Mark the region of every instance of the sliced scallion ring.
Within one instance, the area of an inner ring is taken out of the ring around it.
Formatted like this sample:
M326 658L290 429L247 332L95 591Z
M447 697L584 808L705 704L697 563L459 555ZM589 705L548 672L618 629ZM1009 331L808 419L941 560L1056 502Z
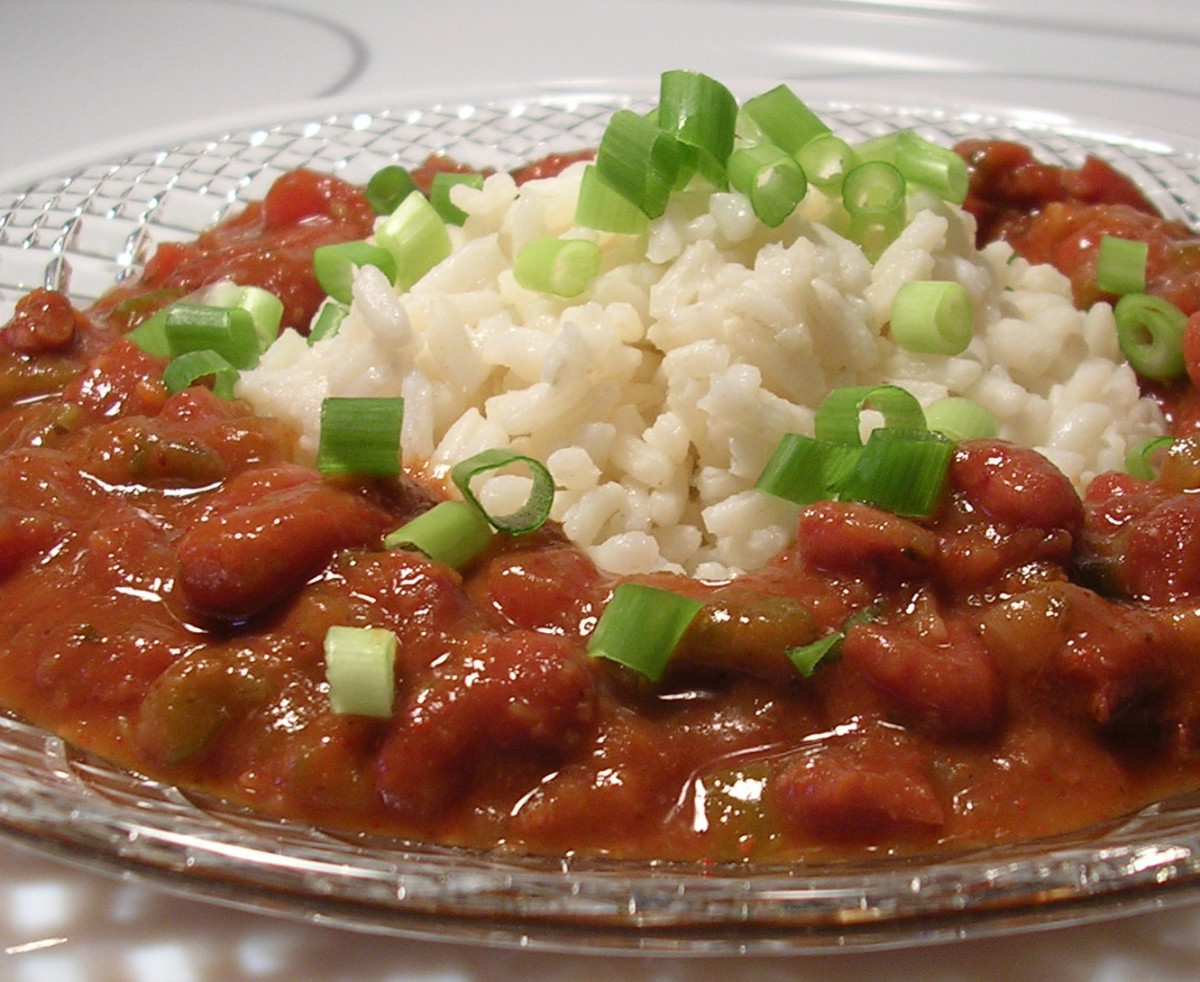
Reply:
M728 171L730 184L748 198L757 217L769 227L777 227L790 216L807 192L807 178L799 163L782 149L769 142L738 149L729 156Z
M1125 460L1125 469L1131 476L1144 481L1152 481L1157 477L1158 467L1155 459L1169 448L1175 440L1169 436L1151 437L1129 448Z
M634 582L623 582L617 586L589 638L587 650L592 657L601 657L625 666L653 681L659 680L685 631L702 608L702 602L664 589Z
M832 133L817 135L798 151L797 158L805 172L810 183L826 193L840 194L846 175L861 162L855 150L846 141Z
M855 445L861 444L861 415L864 410L872 409L882 413L887 427L914 430L926 428L924 413L916 398L899 386L883 385L840 388L831 393L818 408L814 423L816 439Z
M604 181L649 218L657 218L663 214L680 173L682 155L679 143L658 127L656 122L630 110L618 110L612 117L598 145L595 165Z
M698 170L716 186L725 186L725 164L733 148L739 108L736 99L724 84L700 72L677 70L663 73L660 79L660 93L657 117L658 126L681 144L696 149Z
M379 246L361 240L326 245L316 248L313 253L313 270L319 284L326 294L342 304L350 304L353 298L352 288L356 273L361 267L369 265L379 268L391 283L396 281L397 263L391 252Z
M1186 365L1182 350L1182 335L1188 319L1178 308L1163 298L1146 294L1134 293L1121 297L1114 309L1119 345L1124 355L1136 372L1149 379L1165 381L1183 377L1186 373Z
M835 498L862 453L862 445L812 439L802 434L790 433L783 436L754 486L759 490L800 505Z
M855 467L840 489L839 499L866 503L897 515L909 517L926 517L935 510L942 494L950 460L955 450L955 444L941 435L925 429L907 429L884 427L873 431Z
M409 171L400 165L390 165L382 168L370 177L365 188L365 196L368 203L377 215L390 215L408 195L419 189Z
M349 306L329 298L323 303L310 329L307 339L309 346L320 341L335 336L342 322L349 313Z
M444 221L424 195L417 191L409 194L392 213L378 223L374 232L375 244L387 250L394 258L396 271L393 282L403 290L408 290L431 269L450 255L452 244Z
M242 308L179 303L172 306L167 313L164 330L168 351L173 358L192 351L212 350L238 369L252 368L257 362L260 354L260 339L250 312Z
M647 216L635 205L616 190L602 175L595 164L588 164L583 173L576 207L575 224L600 231L638 235L646 231L648 224Z
M1102 292L1119 295L1144 293L1146 285L1146 267L1149 250L1148 244L1142 241L1126 239L1105 234L1101 239L1097 252L1096 275L1097 286Z
M538 237L526 243L516 255L513 266L513 275L519 285L529 290L568 298L577 296L586 290L601 268L602 256L599 248L594 242L583 239L561 239L550 237Z
M451 195L452 189L459 185L466 185L476 189L483 188L484 174L469 172L463 173L448 171L435 173L431 183L429 199L434 208L447 224L462 226L468 214L452 202Z
M343 397L328 397L321 403L320 428L316 465L318 470L326 474L354 474L366 476L386 476L400 472L399 454L400 436L403 420L403 399L396 397L362 398Z
M467 501L446 500L441 502L387 535L383 541L386 549L417 549L431 559L457 569L463 567L484 550L495 534L487 518L478 507Z
M334 625L329 628L324 639L325 672L331 711L336 714L357 715L388 719L393 713L395 691L395 663L397 642L394 633L385 629Z
M809 644L787 650L786 655L803 677L810 678L822 663L834 657L845 638L844 633L839 631L825 636Z
M794 156L815 138L830 133L830 127L818 116L784 83L748 100L742 106L743 112L751 118L765 136L775 145L788 154Z
M176 394L211 377L213 381L212 390L218 397L229 400L234 399L234 388L240 374L237 369L217 352L207 349L187 352L171 360L163 371L162 381L169 393Z
M890 325L893 339L903 350L920 354L956 355L964 351L970 342L974 331L973 310L970 298L963 286L955 281L920 281L906 282L896 293L891 310Z
M963 397L949 396L932 402L925 410L926 424L929 430L940 433L955 441L995 437L998 432L998 425L994 416L985 408L972 400Z
M516 535L533 531L541 527L549 517L554 497L554 481L546 467L537 460L506 449L496 448L479 453L456 464L451 471L451 478L466 500L482 512L493 527L500 531ZM516 464L527 468L532 479L530 492L525 504L516 511L506 515L494 515L484 510L472 488L472 481L481 474L506 468Z

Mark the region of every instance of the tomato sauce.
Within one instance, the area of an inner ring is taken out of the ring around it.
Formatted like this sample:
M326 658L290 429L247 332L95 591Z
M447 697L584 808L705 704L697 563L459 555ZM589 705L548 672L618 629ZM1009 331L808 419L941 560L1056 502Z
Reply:
M1085 499L1040 455L997 441L967 441L954 454L944 504L931 520L912 521L857 503L818 503L802 511L797 545L760 571L721 584L664 575L641 577L704 602L658 684L586 652L587 639L616 584L550 525L524 536L501 537L462 572L381 542L384 533L432 506L442 492L407 476L367 480L324 477L293 462L292 433L199 385L169 396L159 381L163 364L120 336L153 306L223 275L267 286L288 296L289 322L302 324L315 288L304 257L319 242L360 237L369 221L357 189L301 171L191 245L163 247L142 276L81 313L60 296L37 291L0 332L0 698L10 711L130 768L270 814L326 826L521 852L716 861L822 860L948 850L1058 833L1112 817L1200 781L1200 514L1191 492L1200 485L1200 439L1181 439L1154 483L1112 474L1094 482ZM385 720L331 712L321 642L332 625L388 627L398 638L395 713ZM835 630L845 632L838 656L804 678L784 653ZM1001 225L1023 224L1009 205Z

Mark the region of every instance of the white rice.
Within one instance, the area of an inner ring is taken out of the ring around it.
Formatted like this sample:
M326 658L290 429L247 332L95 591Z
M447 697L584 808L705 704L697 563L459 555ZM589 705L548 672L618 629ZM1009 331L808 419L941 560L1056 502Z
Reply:
M831 203L813 189L791 218L774 231L758 224L741 194L692 190L678 195L645 237L604 235L571 226L582 165L518 188L507 174L489 177L482 188L456 187L455 201L469 216L454 235L455 253L400 296L376 269L365 268L356 279L352 309L336 337L310 345L294 330L283 334L237 389L258 410L295 424L302 458L315 455L321 401L328 396L404 396L404 465L441 479L456 461L487 448L507 447L545 462L558 484L552 518L605 569L622 574L668 569L716 580L761 566L793 540L797 507L754 490L753 484L783 433L812 433L814 410L833 388L890 382L907 388L924 406L945 395L965 395L993 412L1003 438L1038 449L1082 488L1099 472L1122 467L1127 446L1163 431L1163 419L1120 356L1110 306L1075 310L1066 279L1052 268L1029 266L1002 243L976 251L971 217L936 200L920 201L907 228L874 264L835 230ZM963 284L974 303L976 335L962 355L911 355L894 345L887 331L890 302L902 284L918 279L953 279ZM583 296L567 300L528 292L513 279L512 258L526 241L541 235L592 237L605 253L603 271ZM485 504L502 512L524 501L527 479L508 474L488 481L482 493Z

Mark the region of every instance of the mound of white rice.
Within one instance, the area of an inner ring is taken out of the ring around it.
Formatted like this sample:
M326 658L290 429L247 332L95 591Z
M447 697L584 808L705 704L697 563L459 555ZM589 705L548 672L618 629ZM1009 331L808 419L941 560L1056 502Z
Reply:
M290 420L299 431L301 454L315 454L321 401L328 396L404 396L403 452L405 465L442 478L456 461L487 448L507 447L545 462L558 485L552 517L604 568L619 574L671 569L714 580L761 566L794 538L797 507L754 490L753 484L783 433L811 434L815 407L837 386L888 383L907 388L924 405L949 394L969 397L993 412L1004 438L1039 449L1082 488L1099 471L1122 467L1127 446L1163 430L1163 420L1120 355L1110 306L1076 311L1065 278L1052 268L1030 266L1003 244L975 250L971 217L937 200L919 201L908 227L874 264L829 225L831 203L815 189L778 230L763 227L740 194L692 190L678 195L645 237L600 234L571 227L582 164L557 177L517 186L505 173L490 177L481 189L457 186L454 199L469 217L454 234L455 253L402 295L377 270L366 267L356 279L352 309L336 337L310 345L297 332L284 332L237 390L260 411ZM975 336L966 351L953 357L908 354L888 336L889 304L902 283L922 279L953 279L963 284L975 305ZM604 269L584 295L568 300L529 292L515 283L511 260L525 242L542 235L592 237L604 251ZM480 496L489 508L507 512L524 501L527 478L511 475L491 478Z

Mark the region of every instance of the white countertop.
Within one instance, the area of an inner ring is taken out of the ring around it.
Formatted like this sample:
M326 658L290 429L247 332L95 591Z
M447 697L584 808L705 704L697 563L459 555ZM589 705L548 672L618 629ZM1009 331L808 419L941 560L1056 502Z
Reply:
M1045 120L1102 118L1108 127L1200 135L1200 6L1168 0L1132 5L1120 0L1051 4L1041 0L815 0L460 0L425 2L294 0L0 0L0 27L9 43L0 65L0 172L18 176L52 172L59 162L112 146L137 144L147 130L207 132L208 121L320 97L372 105L403 95L406 100L556 87L584 90L623 78L652 79L669 66L698 68L723 78L790 79L799 91L845 94L885 87L898 100L928 96L943 104L1011 107ZM74 868L0 842L0 979L46 982L117 979L240 982L244 980L437 982L584 982L621 976L632 982L921 979L925 982L1051 978L1069 982L1178 982L1200 976L1200 906L1192 905L1086 926L903 951L733 960L567 956L491 950L363 935L235 911Z

